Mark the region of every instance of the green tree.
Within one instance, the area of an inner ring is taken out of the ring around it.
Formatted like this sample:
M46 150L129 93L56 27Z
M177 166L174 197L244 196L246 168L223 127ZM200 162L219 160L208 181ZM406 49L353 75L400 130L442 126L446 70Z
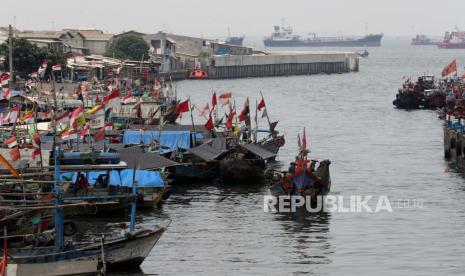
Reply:
M55 64L66 65L66 60L63 55L64 54L59 53L52 49L38 47L35 45L24 39L13 39L13 61L14 71L21 77L25 77L29 74L36 71L39 67L44 61L48 61L49 67L46 72L46 74L49 74L51 66ZM9 68L9 49L8 45L5 43L0 46L0 55L5 56L4 68Z
M112 42L108 48L105 54L106 56L121 59L140 60L143 55L146 60L148 56L149 46L140 36L133 34L127 34L116 38Z

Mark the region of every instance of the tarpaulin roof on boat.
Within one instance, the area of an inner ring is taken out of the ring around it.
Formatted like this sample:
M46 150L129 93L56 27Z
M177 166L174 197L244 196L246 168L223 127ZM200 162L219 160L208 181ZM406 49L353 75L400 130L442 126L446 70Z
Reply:
M242 146L244 147L244 148L256 155L265 160L268 159L272 158L276 156L277 155L269 151L258 145L254 144L247 144Z
M179 164L169 159L165 158L154 152L152 153L144 153L142 147L131 147L129 148L124 148L119 151L121 160L127 163L129 168L133 168L137 166L140 169L146 170L151 169L156 169L175 166Z
M133 180L134 178L137 182L137 187L164 187L164 181L161 176L159 171L137 170L134 177L134 169L125 169L120 171L113 170L109 172L110 177L109 181L110 185L115 186L132 186ZM99 175L107 175L107 171L91 171L86 174L86 176L90 185L95 185ZM78 173L69 173L63 172L61 175L62 180L66 180L75 182L77 178Z
M187 131L162 131L161 134L160 145L167 147L171 150L178 148L182 148L186 149L191 147L191 132ZM159 131L151 131L147 130L143 131L135 130L128 130L124 132L123 141L124 144L140 144L141 142L144 144L150 144L152 138L158 141L159 139Z
M225 151L220 150L214 147L207 143L205 143L201 145L193 148L187 149L187 151L197 156L206 161L211 161L216 159L222 155Z

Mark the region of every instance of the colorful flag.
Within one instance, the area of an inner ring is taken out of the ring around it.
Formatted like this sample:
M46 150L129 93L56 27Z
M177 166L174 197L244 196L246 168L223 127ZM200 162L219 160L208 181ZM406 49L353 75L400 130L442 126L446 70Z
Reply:
M20 118L20 122L26 124L30 124L34 123L34 114L31 110L31 112L28 112L27 114Z
M61 71L61 65L57 64L55 65L53 65L52 68L53 71Z
M61 133L61 137L63 141L72 140L72 139L76 139L78 138L78 134L77 130L74 129L68 130L69 129L65 130Z
M32 139L33 143L33 146L36 148L40 148L41 140L40 141L40 136L37 130L36 130L33 135Z
M105 139L105 128L103 128L105 127L101 128L97 131L98 132L94 134L94 141L97 142L101 141Z
M188 112L190 110L189 107L189 99L186 100L182 102L177 105L176 109L178 116L183 113L186 112Z
M445 66L441 73L442 77L448 76L449 75L453 73L457 74L457 66L456 61L454 58L449 64Z
M105 130L111 131L112 129L113 131L113 123L111 122L107 122L109 123L105 123Z
M212 109L214 109L217 104L217 100L216 93L215 91L212 96Z
M71 127L75 128L79 125L84 125L85 123L84 114L84 110L82 107L78 107L70 114L69 118Z
M12 136L12 137L5 139L4 142L10 149L18 145L16 136Z
M209 114L209 118L205 125L204 124L205 130L206 128L209 132L210 131L214 129L214 126L211 113Z
M205 114L210 112L209 104L207 103L205 107L201 110L200 115L200 116L204 116Z
M2 87L7 86L8 86L9 82L9 75L8 73L4 73L1 78L1 85Z
M10 151L10 156L12 160L12 161L16 161L20 159L21 156L20 153L19 147L15 146L17 147L12 148Z
M223 93L219 96L219 101L223 107L229 103L232 96L232 93L230 92L225 93L227 92Z
M262 98L257 107L259 111L260 110L263 108L265 108L265 102L263 98Z
M245 104L244 102L244 107L242 111L241 112L238 117L239 121L243 121L247 119L248 116L250 111L249 106L249 100L247 97Z

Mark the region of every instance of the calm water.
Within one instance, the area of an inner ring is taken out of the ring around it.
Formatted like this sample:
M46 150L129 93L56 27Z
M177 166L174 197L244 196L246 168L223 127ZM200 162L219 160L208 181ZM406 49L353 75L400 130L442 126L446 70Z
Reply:
M189 96L201 108L210 100L212 90L233 92L239 107L248 95L253 103L261 90L264 94L272 120L280 120L278 130L286 135L286 144L280 153L279 161L286 167L297 151L296 135L306 126L312 158L331 158L332 195L387 195L394 209L392 213L331 213L312 215L300 214L288 215L263 212L263 195L267 193L266 187L239 187L193 186L177 190L171 199L157 212L144 214L142 220L147 225L170 219L171 225L142 267L143 273L161 275L360 275L463 275L465 268L464 256L465 240L465 181L459 174L445 171L442 142L442 124L433 111L401 111L393 108L392 101L403 76L416 76L426 71L438 74L446 63L456 57L461 68L465 63L465 50L439 50L434 47L411 47L405 42L393 41L378 49L371 49L369 58L361 60L360 72L347 74L208 81L185 81L178 84L178 93L183 97ZM423 208L399 209L398 199L423 199Z

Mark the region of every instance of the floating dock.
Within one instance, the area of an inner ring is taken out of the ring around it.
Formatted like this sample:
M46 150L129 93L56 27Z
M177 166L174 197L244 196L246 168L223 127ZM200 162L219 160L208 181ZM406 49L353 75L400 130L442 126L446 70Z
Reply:
M269 52L261 54L245 55L235 55L213 56L211 65L206 68L210 79L246 78L251 77L285 76L296 75L307 75L324 73L327 74L340 73L357 72L359 68L359 58L355 52L293 52Z

